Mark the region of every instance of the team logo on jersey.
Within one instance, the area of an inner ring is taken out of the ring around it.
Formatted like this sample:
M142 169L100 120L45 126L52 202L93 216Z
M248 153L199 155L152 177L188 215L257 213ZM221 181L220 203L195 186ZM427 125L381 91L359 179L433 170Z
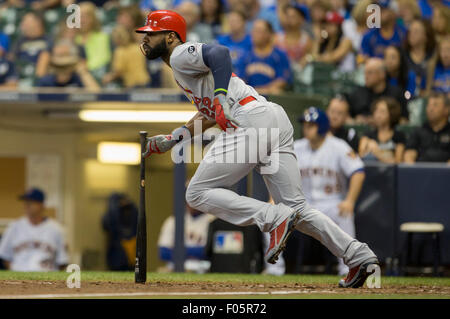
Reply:
M193 46L189 46L188 51L191 55L192 54L195 52L195 47Z

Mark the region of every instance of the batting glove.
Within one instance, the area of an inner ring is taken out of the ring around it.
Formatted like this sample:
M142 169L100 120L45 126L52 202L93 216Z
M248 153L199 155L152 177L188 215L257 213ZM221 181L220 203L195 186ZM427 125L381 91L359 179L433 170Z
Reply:
M190 134L188 129L184 126L174 130L170 135L159 135L147 138L146 143L146 150L142 155L146 158L150 156L150 155L154 153L161 154L166 152L170 150L188 134Z
M236 129L239 125L239 123L231 114L231 109L230 105L226 101L225 94L217 94L213 102L215 110L215 119L216 123L220 126L222 130L226 131L227 128L232 128Z

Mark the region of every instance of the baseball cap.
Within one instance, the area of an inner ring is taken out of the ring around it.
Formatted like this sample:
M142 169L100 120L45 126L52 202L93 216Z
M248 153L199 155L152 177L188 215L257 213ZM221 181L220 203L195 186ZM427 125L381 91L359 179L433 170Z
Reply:
M377 3L381 8L389 8L390 6L390 0L378 0Z
M26 200L40 202L44 202L45 198L45 194L40 189L36 188L32 188L19 197L20 200Z
M305 19L309 21L310 20L309 9L306 5L300 4L296 2L294 2L290 4L290 6L298 11L303 17Z
M326 13L326 17L325 18L326 22L335 24L340 25L344 20L344 18L338 13L334 11L330 11Z

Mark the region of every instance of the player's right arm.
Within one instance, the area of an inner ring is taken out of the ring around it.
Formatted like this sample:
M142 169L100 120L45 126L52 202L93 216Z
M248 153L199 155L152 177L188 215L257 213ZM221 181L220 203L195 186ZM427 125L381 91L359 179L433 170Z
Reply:
M194 125L195 121L201 121L201 125L202 131L203 132L209 128L213 127L216 123L214 120L209 120L203 116L201 112L197 112L195 116L185 124L186 129L188 129L190 136L194 136Z

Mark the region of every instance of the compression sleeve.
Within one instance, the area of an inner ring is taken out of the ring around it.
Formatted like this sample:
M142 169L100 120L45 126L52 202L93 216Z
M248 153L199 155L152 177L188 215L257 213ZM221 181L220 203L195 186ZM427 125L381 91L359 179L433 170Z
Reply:
M202 47L202 53L204 64L209 67L212 73L214 79L215 87L214 93L215 95L220 93L227 94L227 90L232 73L232 63L229 51L225 46L214 44L204 44Z

